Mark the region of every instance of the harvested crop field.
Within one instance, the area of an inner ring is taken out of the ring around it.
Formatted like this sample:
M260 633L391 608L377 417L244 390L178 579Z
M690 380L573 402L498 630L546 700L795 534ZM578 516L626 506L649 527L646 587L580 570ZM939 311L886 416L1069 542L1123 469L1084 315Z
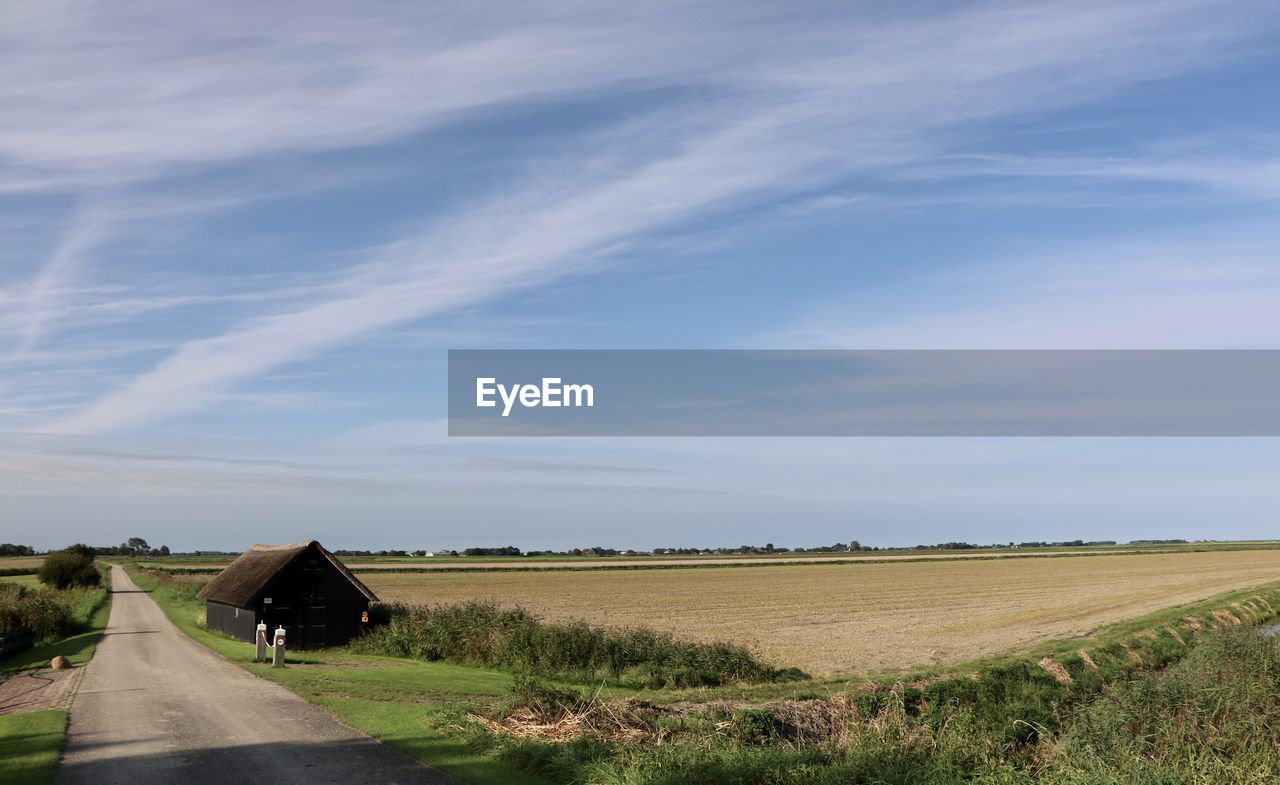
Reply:
M45 557L37 556L15 556L13 557L0 557L0 569L38 568L42 563Z
M1280 580L1280 550L1262 550L951 561L609 571L361 573L360 577L385 601L431 604L483 599L505 606L522 606L552 620L583 619L602 625L651 627L693 639L748 643L779 664L799 666L816 674L861 673L951 663L1018 650L1039 642L1083 636L1099 626L1238 589Z

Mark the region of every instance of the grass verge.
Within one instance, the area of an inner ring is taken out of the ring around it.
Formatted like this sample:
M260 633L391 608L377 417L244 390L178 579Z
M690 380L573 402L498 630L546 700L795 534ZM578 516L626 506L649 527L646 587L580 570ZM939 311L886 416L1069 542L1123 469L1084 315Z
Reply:
M46 785L52 781L64 741L68 713L60 710L44 710L0 716L0 785Z
M46 785L52 781L65 740L68 715L65 710L49 709L0 716L0 785ZM73 664L82 665L92 657L106 627L110 609L110 592L105 586L95 588L67 590L66 595L70 598L73 634L65 638L36 646L5 661L0 669L11 672L47 667L52 658L59 655L67 657ZM33 576L22 576L21 582L34 588L39 585Z

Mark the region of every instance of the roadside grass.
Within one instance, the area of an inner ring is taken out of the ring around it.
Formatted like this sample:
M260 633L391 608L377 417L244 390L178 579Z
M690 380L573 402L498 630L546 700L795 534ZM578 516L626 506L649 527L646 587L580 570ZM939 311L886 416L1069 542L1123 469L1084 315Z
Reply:
M56 641L35 646L0 663L0 671L19 671L48 667L50 660L59 655L64 656L74 665L82 665L90 660L106 628L110 611L109 573L102 587L69 589L64 592L71 600L72 619L74 634ZM38 582L27 584L33 588L40 586Z
M47 785L51 782L59 759L65 736L67 712L59 710L45 710L0 716L0 785Z
M52 781L65 740L67 711L51 709L11 714L0 716L0 785L46 785ZM12 672L47 667L52 658L59 655L67 657L73 664L82 665L92 657L107 625L110 609L109 574L107 583L101 587L67 590L71 603L74 634L60 640L36 646L1 663L0 670ZM19 576L2 579L36 588L41 584L31 576Z
M507 766L493 752L474 746L468 738L449 731L459 706L482 707L498 704L514 684L511 674L462 665L371 655L355 655L342 650L289 652L284 670L253 662L254 646L204 627L204 602L195 597L198 586L166 581L131 564L125 568L136 583L149 593L174 624L191 638L251 672L286 687L308 701L330 711L347 724L400 751L474 785L547 785L542 777Z

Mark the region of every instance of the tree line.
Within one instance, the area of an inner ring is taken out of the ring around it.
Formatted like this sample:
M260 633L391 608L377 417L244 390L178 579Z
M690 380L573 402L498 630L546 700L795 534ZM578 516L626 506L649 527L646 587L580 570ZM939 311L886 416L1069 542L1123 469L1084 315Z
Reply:
M152 548L144 538L131 537L126 542L116 546L90 546L79 542L60 551L73 551L92 556L134 556L159 557L171 555L171 549L166 545ZM8 543L0 543L0 557L33 556L43 554L30 546ZM51 550L42 553L56 553L58 550Z

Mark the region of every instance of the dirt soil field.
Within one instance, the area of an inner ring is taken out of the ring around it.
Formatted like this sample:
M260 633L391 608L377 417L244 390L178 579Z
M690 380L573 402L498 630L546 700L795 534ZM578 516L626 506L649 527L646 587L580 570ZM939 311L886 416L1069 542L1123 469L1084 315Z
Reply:
M520 605L550 619L582 619L610 626L646 626L701 640L727 640L749 644L780 664L799 666L816 674L861 673L951 663L1013 651L1039 642L1085 635L1101 625L1242 588L1280 580L1280 550L1259 550L1017 559L654 570L381 574L367 571L360 576L383 600L430 604L485 599L507 606Z

